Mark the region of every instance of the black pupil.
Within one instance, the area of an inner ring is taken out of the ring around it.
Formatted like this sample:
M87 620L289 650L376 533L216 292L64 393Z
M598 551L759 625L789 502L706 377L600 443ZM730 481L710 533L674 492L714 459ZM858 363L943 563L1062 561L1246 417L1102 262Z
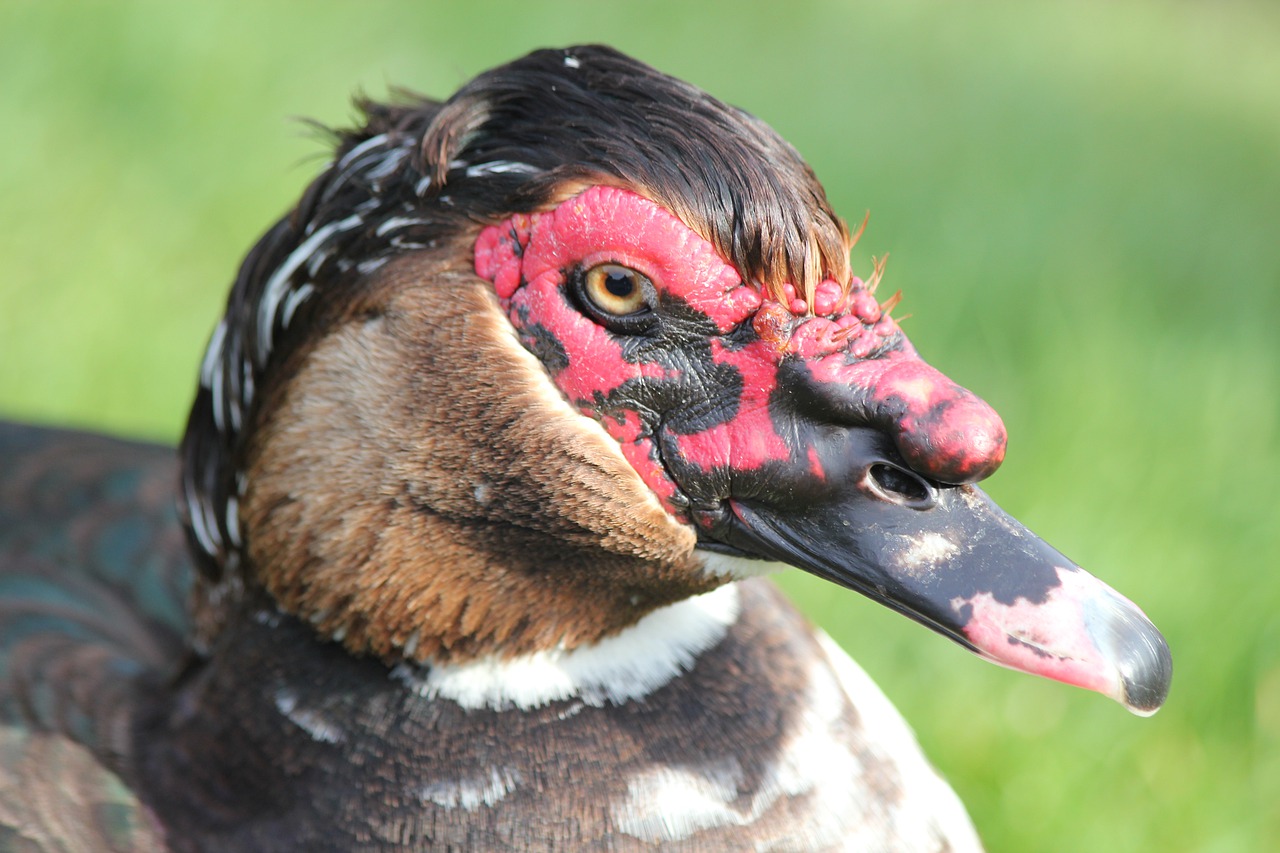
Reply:
M617 271L611 271L606 274L604 285L607 291L614 296L619 297L627 297L631 295L635 289L635 285L633 277L625 272Z

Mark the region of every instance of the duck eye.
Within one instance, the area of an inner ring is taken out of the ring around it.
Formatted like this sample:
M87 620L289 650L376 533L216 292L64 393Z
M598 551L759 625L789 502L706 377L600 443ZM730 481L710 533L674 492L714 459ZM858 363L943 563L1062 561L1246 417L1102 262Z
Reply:
M584 279L584 294L594 306L608 314L619 316L633 314L648 307L648 292L652 286L647 277L630 268L615 264L600 264L586 271Z
M604 263L589 268L578 277L577 288L582 307L601 324L621 332L634 332L648 327L653 318L652 311L656 301L656 291L652 282L647 276L631 268L613 263Z

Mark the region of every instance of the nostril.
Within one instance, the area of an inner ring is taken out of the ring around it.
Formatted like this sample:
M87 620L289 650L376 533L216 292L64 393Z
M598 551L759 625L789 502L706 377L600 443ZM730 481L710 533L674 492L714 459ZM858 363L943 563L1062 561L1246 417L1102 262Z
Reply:
M881 462L872 464L867 471L866 482L873 493L885 500L916 509L929 509L936 503L936 493L934 487L928 482L914 473L891 464Z

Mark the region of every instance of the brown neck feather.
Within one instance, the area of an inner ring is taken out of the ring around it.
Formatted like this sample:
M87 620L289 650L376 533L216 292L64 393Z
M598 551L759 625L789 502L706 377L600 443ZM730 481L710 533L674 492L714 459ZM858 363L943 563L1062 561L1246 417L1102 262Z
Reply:
M486 654L516 654L561 646L571 648L618 631L657 607L719 585L701 570L692 530L671 520L601 427L567 406L538 362L517 342L488 285L470 275L433 269L430 261L411 255L385 268L363 302L284 366L249 443L241 517L249 582L260 584L284 607L353 650L392 660L459 661Z

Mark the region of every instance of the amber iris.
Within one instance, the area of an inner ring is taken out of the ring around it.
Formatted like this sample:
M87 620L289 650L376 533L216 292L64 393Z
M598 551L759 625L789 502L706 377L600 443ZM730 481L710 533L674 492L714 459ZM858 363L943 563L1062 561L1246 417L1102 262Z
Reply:
M653 292L652 284L646 276L633 269L617 264L607 263L594 266L586 271L583 284L583 294L597 309L609 315L620 317L635 314L650 307L650 296Z

